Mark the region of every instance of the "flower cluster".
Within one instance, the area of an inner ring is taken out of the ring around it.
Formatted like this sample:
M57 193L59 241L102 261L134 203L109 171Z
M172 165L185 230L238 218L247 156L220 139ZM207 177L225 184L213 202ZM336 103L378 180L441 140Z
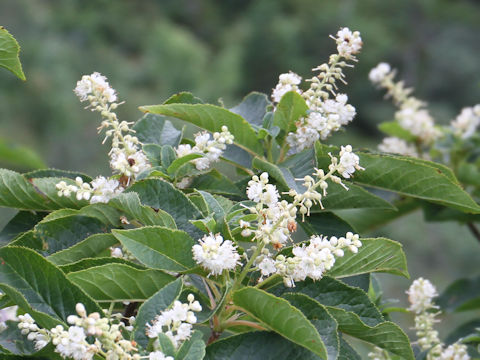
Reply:
M195 146L191 147L191 144L185 144L179 145L176 151L178 157L182 157L193 153L202 154L202 157L192 160L198 170L202 171L210 168L212 163L217 162L225 149L227 144L232 144L234 139L233 135L228 130L228 126L222 126L220 134L219 132L213 133L213 140L208 132L202 132L195 135Z
M49 330L40 328L29 314L20 315L18 326L22 334L26 335L29 340L34 342L35 349L40 350L51 342L55 347L55 352L59 353L63 358L71 358L75 360L92 360L97 353L103 355L107 359L130 360L139 360L148 357L149 360L174 360L169 356L165 356L159 349L144 356L139 355L135 342L124 339L124 332L132 330L133 326L125 326L123 322L117 320L122 318L122 314L114 314L109 317L101 317L99 313L95 312L88 315L84 306L78 302L76 309L77 315L68 316L67 321L70 325L66 330L61 324ZM193 299L193 295L189 295L190 305L179 304L194 311L201 311L201 305ZM193 324L196 320L187 309L188 317ZM132 323L136 320L132 317L128 320ZM177 310L177 315L181 312Z
M358 31L353 32L347 28L343 28L332 38L336 41L338 53L330 56L329 61L312 70L321 72L307 81L311 83L308 90L303 92L298 88L302 78L293 72L281 74L279 78L279 82L273 91L272 98L274 102L278 103L283 95L289 91L295 91L302 95L309 107L309 111L307 116L299 120L296 132L290 132L286 138L291 152L298 152L311 147L319 139L325 139L331 134L352 121L356 114L355 108L347 103L348 99L347 94L337 94L336 80L346 83L343 67L353 67L347 61L357 61L355 55L361 50L362 40Z
M152 321L152 324L147 324L147 336L150 338L156 338L161 334L165 334L172 342L176 349L184 341L190 338L192 330L192 324L196 323L197 319L194 313L202 310L200 303L194 299L194 294L189 294L187 298L189 303L182 303L178 300L174 302L172 308L165 310Z
M99 176L90 183L84 182L81 177L76 177L75 181L75 185L66 183L65 181L61 181L55 185L58 190L58 196L63 196L68 197L75 192L77 200L88 200L92 203L106 203L124 190L117 180L113 179L108 179L102 176Z
M210 272L210 275L219 275L225 270L233 270L239 263L240 257L237 252L236 248L230 240L224 240L220 234L213 235L215 234L210 233L199 240L199 244L197 244L192 247L193 257L196 262Z
M285 286L290 287L295 286L295 281L303 281L308 277L314 280L318 280L322 278L323 274L334 266L335 262L335 257L344 257L344 249L347 249L353 253L357 253L362 244L358 235L348 232L345 237L333 237L329 238L315 235L311 237L308 245L294 246L292 250L292 256L289 257L279 254L274 259L268 249L262 249L262 255L256 259L258 269L260 270L262 277L277 274L283 277Z
M459 115L450 123L452 127L455 135L460 137L464 139L470 138L476 131L480 123L480 104L478 104L473 107L469 107L463 108Z
M466 346L458 342L445 348L444 344L440 342L438 335L438 331L434 330L434 324L439 321L434 318L440 313L435 310L439 308L433 302L433 298L439 295L435 287L429 280L419 278L414 281L407 292L410 305L409 310L415 314L415 328L418 339L418 344L422 350L429 350L427 357L428 360L445 360L449 359L462 360L469 360L470 358L466 351Z
M120 105L114 101L118 100L114 90L111 88L105 77L96 72L91 75L84 75L81 80L77 82L77 86L74 91L81 101L89 101L91 110L100 112L104 119L98 129L100 133L105 127L106 131L105 143L107 138L112 137L112 148L109 153L110 157L110 165L114 172L126 177L129 179L148 169L150 166L144 153L140 147L140 143L137 137L131 135L134 131L130 128L131 122L119 121L114 110Z
M425 107L425 103L412 96L411 97L412 89L405 87L403 81L395 82L394 80L396 73L387 63L380 63L370 71L369 78L372 83L387 90L387 96L392 97L393 101L399 108L395 115L395 119L402 128L406 130L417 139L418 146L423 147L430 145L442 135L441 131L436 127L433 119ZM402 140L395 137L390 137L378 148L382 151L406 155L415 156L420 155L418 151L409 146Z

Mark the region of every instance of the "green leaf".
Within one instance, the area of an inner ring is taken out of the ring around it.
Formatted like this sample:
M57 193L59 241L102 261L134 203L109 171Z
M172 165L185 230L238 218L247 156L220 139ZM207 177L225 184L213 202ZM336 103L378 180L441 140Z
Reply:
M465 212L480 213L480 206L474 202L470 196L455 183L450 179L436 166L429 166L427 161L420 163L404 158L400 158L392 156L357 153L360 158L360 163L366 170L355 172L354 182L366 185L393 191L405 195L438 203L455 208Z
M249 123L256 126L261 127L263 123L263 119L267 111L267 107L271 105L271 103L266 94L256 92L252 92L245 97L244 97L241 103L230 109L230 111L237 114L241 116Z
M163 105L143 106L139 109L148 113L160 114L177 118L194 124L211 132L221 132L221 126L226 125L235 138L233 142L246 151L253 154L259 155L263 155L263 149L261 145L257 140L255 131L247 121L240 116L226 109L216 106L208 104L170 104L168 105Z
M168 99L164 102L164 104L185 103L192 104L203 103L203 101L199 98L194 96L192 93L188 92L180 92L173 95Z
M119 241L111 234L94 234L66 249L57 252L49 256L48 255L48 260L57 265L63 265L73 263L81 260L85 258L91 258L96 257L107 251L109 252L109 248Z
M192 160L203 157L203 155L194 153L187 155L176 159L168 166L167 171L170 174L175 174L176 171L183 165L191 161Z
M139 270L147 270L147 268L143 265L129 261L124 259L111 256L105 256L101 256L93 258L85 258L76 262L63 265L60 265L59 268L66 274L80 271L108 264L120 264L129 266Z
M16 144L5 139L0 139L0 163L7 166L12 167L23 169L32 169L45 168L46 166L44 162L40 156L34 151L28 147ZM1 49L0 52L1 55Z
M282 285L277 286L272 290L277 295L292 292L305 294L327 307L328 312L334 317L338 324L340 331L349 335L371 343L406 359L414 359L408 338L398 326L390 322L386 322L376 307L370 300L367 294L358 288L354 288L332 278L325 276L319 281L315 282L309 279L305 281L296 283L296 287L292 288L286 288Z
M256 331L228 337L217 341L207 346L205 360L277 360L281 359L298 360L319 360L323 359L307 349L296 344L273 332Z
M29 230L33 228L46 214L41 212L23 211L19 211L7 224L0 233L0 244L7 244L11 240L21 233Z
M199 331L193 331L193 332L189 340L185 341L181 346L178 351L175 357L176 360L200 360L204 359L206 346L201 332Z
M148 160L152 166L153 167L157 167L161 165L161 152L162 146L161 146L157 144L143 144L142 148Z
M352 226L334 214L329 212L323 212L319 213L314 213L307 217L306 216L305 222L298 222L303 229L309 236L313 235L336 236L345 236L346 232L352 231Z
M65 170L61 170L50 168L46 169L34 170L23 174L24 177L28 179L47 178L66 178L74 180L78 177L82 178L83 182L91 182L93 179L89 176L83 173L79 172Z
M320 335L325 345L327 352L327 359L337 359L339 352L339 339L337 325L336 321L333 318L328 312L325 307L313 299L303 294L295 293L297 294L287 294L281 296L289 301L291 305L300 310L315 327Z
M180 278L165 286L147 300L140 306L136 319L134 330L134 340L145 349L150 339L146 336L146 324L149 323L164 310L168 308L178 297L182 290L182 279Z
M406 259L404 252L400 243L385 238L367 239L361 238L362 245L356 255L346 249L344 257L337 257L333 268L328 273L329 276L336 277L343 277L356 275L373 272L381 272L399 275L409 278Z
M142 204L147 205L156 209L162 209L173 217L178 228L185 231L195 238L200 238L203 234L194 226L189 222L202 217L201 213L193 203L180 191L171 184L159 179L145 179L134 184L125 191L130 192L136 192L138 195Z
M473 278L467 278L459 279L450 284L434 302L443 310L451 312L456 312L472 310L480 308L480 277Z
M274 115L274 125L279 126L284 132L285 138L288 133L296 130L295 122L299 121L299 118L305 116L308 109L308 106L305 101L300 94L293 91L285 93L281 99L278 105Z
M229 178L222 174L216 169L212 169L208 174L201 175L195 177L189 187L194 189L207 191L211 193L218 194L227 195L242 196L243 194L233 181Z
M0 169L0 206L9 207L25 210L54 210L62 208L72 208L77 209L88 204L86 201L75 201L69 198L58 196L55 184L62 180L57 178L49 178L28 180L20 174L6 169Z
M32 234L35 239L37 244L41 244L41 248L33 247L38 250L41 250L50 255L58 251L66 249L78 243L91 235L108 231L108 228L99 220L91 217L80 215L69 215L64 217L56 218L52 220L45 219L36 225ZM21 239L17 239L14 245L31 247L30 241L25 242Z
M26 78L23 72L21 64L19 58L20 47L14 37L2 26L0 26L0 67L3 67L10 71L21 80L25 81Z
M359 354L352 348L348 342L344 340L342 336L339 337L340 341L340 351L339 355L338 360L361 360L361 358Z
M171 145L169 146L175 147L179 144L183 134L183 131L176 129L171 122L167 120L162 116L151 114L145 114L141 119L137 121L133 128L136 132L135 135L141 143L146 144Z
M476 329L480 329L480 319L476 318L478 319L471 320L461 325L453 330L446 338L444 342L448 345L453 343L459 340L459 339L463 339L472 334L476 334L477 339L476 342L480 342L480 332Z
M128 230L112 230L113 235L119 240L126 249L130 252L143 264L149 267L159 269L173 271L182 271L190 269L196 266L196 264L192 257L192 246L196 243L186 232L161 227L143 227L138 229Z
M32 250L25 248L9 246L0 249L0 256L2 263L0 267L0 289L26 311L33 310L32 317L43 313L49 316L52 320L48 320L44 315L42 319L44 327L52 327L56 325L53 320L66 322L68 316L76 313L75 307L78 302L83 303L89 313L101 310L95 302L78 287L68 280L61 270Z
M378 125L379 130L388 135L396 137L410 142L414 142L417 138L409 132L409 131L405 129L396 121L390 121L388 122L383 122Z
M109 201L108 205L114 207L122 212L131 220L136 220L145 225L157 225L176 229L176 225L171 215L165 211L160 209L155 210L151 207L142 205L139 197L137 193L132 192L130 193L122 193Z
M284 337L308 349L323 358L326 358L327 354L325 346L317 330L301 311L291 305L285 300L277 297L262 290L250 287L246 287L233 293L233 298L234 304L243 308L251 315Z
M122 264L105 264L107 265L98 266L75 272L70 272L67 276L68 279L77 285L97 301L143 301L151 296L167 284L176 279L174 277L158 270L141 270Z
M34 346L34 342L27 339L26 335L21 334L21 331L18 327L18 322L10 321L10 320L5 322L6 328L0 332L0 342L1 350L5 350L12 354L21 355L32 355L35 351Z
M458 210L446 207L441 205L425 202L421 204L423 210L424 216L425 221L432 222L458 221L463 224L471 222L480 222L480 214L471 214L462 212Z

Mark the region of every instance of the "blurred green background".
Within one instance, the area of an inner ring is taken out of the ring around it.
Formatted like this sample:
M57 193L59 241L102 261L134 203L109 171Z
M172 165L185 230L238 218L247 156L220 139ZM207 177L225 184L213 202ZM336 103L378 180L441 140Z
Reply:
M84 110L72 90L82 75L98 71L107 76L111 84L127 102L119 108L120 119L134 121L141 116L137 106L160 103L174 93L186 90L207 101L233 106L250 91L270 92L277 82L279 74L291 70L306 78L311 77L310 69L326 61L336 46L328 36L344 26L361 31L364 46L355 70L347 70L348 87L342 87L359 113L346 132L334 136L331 142L374 148L381 138L376 126L379 122L392 119L394 108L368 81L368 71L380 61L390 62L409 86L415 86L415 94L428 102L437 122L446 123L464 107L480 102L480 2L472 0L408 0L396 1L374 0L260 0L162 0L123 1L91 0L0 0L0 23L14 35L22 46L21 59L27 79L25 84L6 71L0 71L0 138L18 144L28 145L38 152L50 167L85 171L92 175L109 174L107 159L108 146L101 146L102 137L95 133L100 120L97 115ZM477 275L480 247L466 229L456 224L425 224L420 213L415 213L373 233L390 237L404 244L412 277L427 276L442 289L450 281L461 276ZM405 304L405 291L411 281L382 276L388 297L397 297Z

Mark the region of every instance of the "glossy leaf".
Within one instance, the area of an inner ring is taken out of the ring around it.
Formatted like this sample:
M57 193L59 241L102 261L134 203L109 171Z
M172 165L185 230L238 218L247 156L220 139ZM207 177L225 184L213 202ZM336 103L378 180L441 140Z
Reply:
M291 305L285 300L277 297L262 290L250 287L246 287L233 293L233 298L234 304L244 309L251 315L279 334L295 343L308 349L321 357L326 358L327 355L325 346L317 330L301 311Z
M278 126L284 131L285 135L292 131L296 131L295 123L300 119L298 118L305 116L308 109L308 107L305 101L302 96L297 93L293 91L285 93L281 99L278 105L274 115L274 125Z

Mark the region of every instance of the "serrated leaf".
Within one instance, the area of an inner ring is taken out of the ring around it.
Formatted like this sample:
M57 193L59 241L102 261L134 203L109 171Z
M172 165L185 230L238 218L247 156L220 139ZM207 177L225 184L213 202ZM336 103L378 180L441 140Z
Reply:
M108 264L120 264L129 266L139 270L147 270L147 268L143 265L129 261L124 259L111 256L102 256L91 258L85 258L76 262L58 266L66 275L72 272L76 272Z
M285 300L277 297L262 290L250 287L246 287L233 293L233 298L234 304L244 309L251 315L266 325L273 330L289 340L308 349L321 357L326 358L327 355L325 346L317 330L301 311L292 306Z
M353 276L366 273L375 272L380 272L389 273L402 276L409 278L406 259L401 244L392 240L384 238L367 239L361 238L362 246L358 249L358 253L354 254L346 249L344 257L337 257L333 268L328 272L328 276L337 277Z
M181 292L183 284L181 277L165 286L147 300L140 306L136 319L134 330L134 338L137 343L146 349L149 339L145 333L147 323L151 323L152 320L164 310L166 309L177 299Z
M480 213L480 206L474 202L470 196L436 167L427 165L427 160L421 163L398 157L383 155L376 155L361 153L357 153L360 158L360 164L366 170L355 172L354 182L369 186L385 189L406 195L442 204L452 207L465 212Z
M157 225L176 229L176 225L174 219L166 211L159 209L155 210L151 207L142 205L139 197L137 193L132 192L130 193L122 193L109 201L108 205L114 207L122 212L131 220L136 220L145 225Z
M42 220L46 213L41 212L25 211L19 211L7 224L0 233L0 244L4 245L21 233L29 230L33 228L38 222Z
M308 106L302 96L294 91L290 91L283 95L278 105L274 114L274 125L279 126L284 132L284 138L288 133L296 130L295 122L297 122L301 116L305 116L308 109Z
M74 180L79 177L85 182L91 182L93 179L89 176L83 173L79 172L65 170L61 170L52 168L43 168L45 169L34 170L23 174L24 177L28 179L45 178L68 178Z
M467 278L459 279L450 284L441 294L439 297L435 299L435 304L439 306L443 310L453 312L472 310L480 308L480 277L473 278Z
M409 131L405 129L396 121L390 121L388 122L383 122L378 125L379 130L388 135L396 137L410 142L414 142L417 138L409 132Z
M63 197L58 197L55 185L62 179L53 178L49 178L28 180L20 174L6 169L0 169L0 206L15 208L25 210L54 210L62 208L72 208L77 209L88 204L86 201L75 201L69 198Z
M65 322L68 316L76 313L75 307L78 302L83 303L89 313L101 310L95 302L78 287L68 280L61 270L31 249L9 246L0 249L1 264L0 269L0 289L27 311L29 307L37 313L43 313L55 320ZM40 324L46 327L52 327L56 324L43 317L44 324ZM19 303L14 300L19 300L18 293L29 303ZM35 318L35 313L31 315Z
M107 265L98 266L75 272L70 272L67 276L68 279L80 287L93 298L98 301L143 301L151 296L167 284L176 279L174 277L158 270L141 270L122 264L105 264Z
M54 220L43 220L35 226L32 235L36 240L36 245L35 249L40 250L50 255L58 251L66 249L74 245L88 237L94 234L108 231L108 228L99 220L88 216L78 215L69 215L63 217L52 219ZM14 245L31 247L30 240L22 241L22 239L17 239ZM39 248L37 244L42 244Z
M192 93L188 92L180 92L173 95L164 102L164 104L182 103L195 104L199 103L203 103L203 101L199 98L194 96Z
M167 105L161 105L143 106L139 109L147 113L160 114L170 116L192 123L211 132L221 132L221 126L226 125L235 138L233 142L246 151L253 154L259 155L263 155L263 149L260 143L256 139L256 134L254 130L248 122L240 116L226 109L216 106L208 104L171 104Z
M230 109L230 111L237 114L241 116L249 123L256 126L261 127L262 125L264 116L265 116L267 107L271 105L271 103L266 94L256 92L252 92L245 97L244 97L241 103Z
M136 192L138 195L142 204L147 205L154 208L163 210L172 216L178 228L185 231L195 238L200 238L203 234L189 222L202 217L201 213L193 203L180 191L171 184L159 179L146 179L137 182L127 189L127 192Z
M128 230L112 230L113 235L121 242L123 246L139 260L143 264L152 268L173 271L182 271L190 269L196 266L196 264L192 257L192 246L196 243L186 232L160 227L143 227L138 229Z
M290 302L293 306L300 310L315 327L320 335L325 345L327 353L327 359L337 359L339 352L339 336L336 322L328 312L325 307L313 299L303 294L298 293L294 294L290 293L289 295L288 293L281 296Z
M206 351L205 360L242 360L246 359L253 360L277 360L281 359L298 360L321 360L321 357L303 347L296 344L273 332L256 331L228 337L217 341L207 346Z
M183 134L183 132L175 128L171 122L167 120L162 116L151 114L145 114L141 119L136 122L132 129L136 131L135 135L141 143L146 144L171 145L169 146L175 147L179 144Z
M48 260L57 265L63 265L73 263L86 258L97 257L119 241L111 234L95 234L88 237L74 245L66 249L57 252L49 256L48 255Z
M21 80L25 81L26 78L23 72L21 64L19 58L20 47L14 37L2 26L0 26L0 67L3 67L10 71Z

